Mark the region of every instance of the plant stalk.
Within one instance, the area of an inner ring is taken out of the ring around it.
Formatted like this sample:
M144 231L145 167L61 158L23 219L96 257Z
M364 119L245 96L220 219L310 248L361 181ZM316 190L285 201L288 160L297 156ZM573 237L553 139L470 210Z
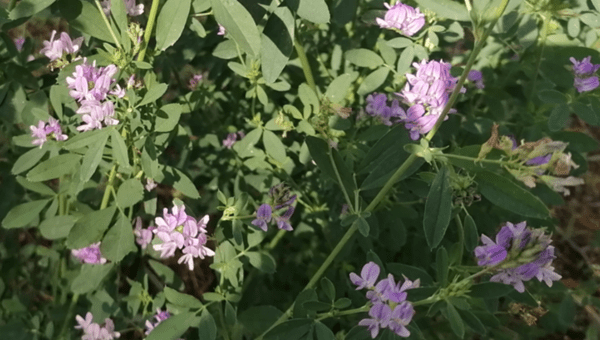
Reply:
M308 84L313 91L317 94L317 88L307 56L303 47L296 38L294 41L294 46L300 60L305 77Z
M151 7L148 21L144 35L144 42L142 48L137 57L137 61L143 61L145 57L146 52L152 33L156 19L158 10L158 7L160 0L153 0Z
M100 0L95 0L95 3L100 13L100 15L103 19L103 20L109 31L113 40L118 48L118 49L122 49L121 45L115 34L109 21L107 17L104 13L103 9L99 1Z

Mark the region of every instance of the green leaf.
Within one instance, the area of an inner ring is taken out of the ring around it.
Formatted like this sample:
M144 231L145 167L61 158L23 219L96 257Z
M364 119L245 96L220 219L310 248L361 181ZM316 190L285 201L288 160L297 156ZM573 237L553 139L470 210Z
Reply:
M274 273L276 270L276 265L275 261L272 256L266 253L262 252L248 252L244 254L248 259L251 265L256 268L263 272L270 274Z
M549 216L549 211L545 204L538 198L526 190L522 188L510 180L489 171L483 171L477 175L476 180L479 186L480 191L489 201L498 206L512 212L523 216L544 219Z
M437 280L441 287L445 287L447 284L449 265L448 254L444 246L438 248L436 255L436 264Z
M465 329L464 328L464 324L461 317L456 309L451 303L447 303L447 314L448 320L453 331L461 340L464 336Z
M92 291L99 287L102 281L110 272L115 264L107 263L102 265L96 264L84 264L81 266L81 270L78 276L72 281L71 285L71 289L74 293L79 294L84 294Z
M336 340L335 336L331 330L326 326L319 321L315 321L314 327L315 337L316 340Z
M474 314L467 310L460 310L458 311L462 319L467 326L475 332L481 335L486 335L487 331L485 327L479 319Z
M452 194L449 181L448 169L444 166L437 174L430 188L427 198L424 215L423 223L426 239L430 249L436 248L442 240L445 234L450 221L452 205Z
M368 223L365 218L361 217L360 217L352 224L357 226L359 232L365 237L367 237L368 236L370 231L370 227Z
M48 7L57 0L21 0L13 9L9 14L9 19L14 20L26 17L32 16Z
M268 306L259 306L251 307L246 310L239 315L238 319L243 326L252 333L256 335L262 334L265 331L273 324L276 322L283 313L275 307L267 305Z
M104 136L114 129L108 129L104 128L106 129L101 129L83 132L84 133L79 133L73 137L68 139L63 145L64 149L69 150L73 150L82 148L88 146L94 145L104 138Z
M465 248L468 252L472 252L477 245L479 241L479 237L477 227L474 220L470 215L466 215L463 223L464 227L464 232Z
M121 184L118 190L116 199L118 207L124 208L132 206L139 202L143 199L144 192L144 188L139 179L132 178L127 180Z
M423 286L428 286L433 284L433 279L425 270L421 268L399 263L387 263L387 269L393 274L398 277L405 276L412 280L420 279Z
M157 261L153 260L149 260L148 262L150 266L161 280L167 284L173 287L183 287L183 283L177 275L172 269L165 265Z
M34 182L39 182L51 179L58 178L63 175L68 174L78 165L81 158L81 156L74 154L63 154L51 158L39 164L27 173L27 180Z
M198 338L202 340L215 340L217 336L217 328L216 323L212 314L205 309L202 312L198 328Z
M265 340L297 340L302 339L311 330L313 321L312 319L292 319L278 325L268 332L264 337Z
M376 53L370 50L362 48L350 50L345 53L345 58L350 62L360 67L364 67L373 68L380 66L384 63L382 58Z
M365 95L374 91L380 87L384 83L387 78L390 71L387 67L382 67L368 74L358 88L357 93L361 95Z
M191 7L191 0L167 0L161 9L156 22L156 50L165 50L176 42L181 35L185 27Z
M337 181L337 179L334 168L330 161L328 154L329 149L325 141L316 137L308 136L305 141L309 149L311 156L321 171L332 180Z
M261 42L261 66L263 75L267 83L274 83L277 79L285 67L294 48L294 38L295 20L290 10L286 7L278 7L271 15L263 31Z
M470 296L478 298L490 299L497 298L505 296L515 290L511 285L507 285L502 283L492 282L486 282L484 283L476 284L471 287L469 294Z
M70 249L79 249L88 246L93 243L100 241L104 233L109 226L116 209L115 205L102 210L89 213L80 218L75 224L71 230L67 238L67 247Z
M111 0L110 15L113 17L121 35L121 42L124 39L129 39L127 34L128 26L128 22L126 9L124 1L116 0Z
M551 131L558 131L566 127L570 116L570 112L569 108L567 104L561 104L555 106L551 112L548 121L548 126Z
M120 172L124 168L130 167L127 147L123 138L116 129L111 129L110 133L111 137L112 151L113 157L119 165Z
M259 31L251 15L242 4L235 0L211 0L213 11L217 22L224 26L228 36L232 37L239 45L242 50L255 58L260 55L261 37Z
M413 42L410 39L402 37L398 37L390 40L386 42L387 45L393 48L405 48L409 46L412 46Z
M573 299L570 295L565 295L565 296L560 304L558 312L558 318L560 323L565 326L568 327L572 326L573 324L576 313L577 312L575 303Z
M345 98L352 84L352 77L349 73L345 73L338 76L330 83L324 96L332 103L341 103Z
M596 126L600 125L600 119L599 115L595 113L593 109L590 105L580 102L572 102L571 105L571 111L587 123Z
M148 91L143 98L142 101L136 104L135 107L138 107L152 103L153 103L163 96L166 91L167 91L168 87L168 85L163 83L158 83L160 84L154 84ZM177 105L179 104L175 104L173 105Z
M330 22L330 13L327 5L325 0L286 0L288 7L298 14L302 18L317 24L322 24Z
M134 240L134 236L131 224L127 217L122 214L121 213L116 223L107 232L102 241L100 249L104 257L113 262L119 262L128 254L137 250Z
M14 207L8 213L2 221L2 226L7 229L19 228L24 227L39 217L39 214L44 208L50 200L46 199L47 200L40 200L24 203Z
M31 182L24 178L20 176L17 176L16 179L18 183L26 189L36 192L43 195L50 196L55 196L56 194L53 190L46 185L42 183L38 182Z
M335 300L336 292L335 286L333 284L328 278L324 277L321 280L321 287L326 296L333 302Z
M175 305L191 309L200 309L203 305L198 299L193 296L187 294L181 293L169 287L164 287L164 293L167 300L168 301Z
M181 171L173 167L165 166L163 173L165 177L161 183L167 185L171 185L189 198L196 199L201 198L195 185L191 179Z
M459 21L471 21L469 14L466 8L463 4L459 3L449 0L416 0L417 3L422 11L426 9L430 10L436 13L438 17L442 18L446 18Z
M90 145L83 158L82 163L79 174L80 174L80 179L83 183L89 181L95 172L101 160L108 137L108 134L103 134L101 138L96 142L98 144Z
M31 168L38 163L40 159L44 157L48 150L44 148L35 147L22 155L17 159L12 168L11 171L12 174L19 174Z
M65 215L63 216L56 216L43 220L39 226L40 232L44 238L51 240L66 238L74 225L76 220L76 218L72 216Z
M334 307L337 309L344 309L349 307L350 305L351 307L352 302L350 299L346 298L341 298L337 300L336 300L334 304Z
M233 145L233 149L237 152L239 156L243 158L251 156L251 150L258 141L259 141L262 134L263 130L259 128L256 128L248 133L243 139Z
M197 327L200 321L200 317L196 316L195 312L186 312L174 315L163 321L155 328L150 333L144 340L175 340L179 338L191 327Z
M538 92L538 96L542 102L550 104L563 104L567 103L567 97L562 93L558 91L549 89L547 90L542 90Z
M304 119L308 119L311 113L319 112L320 108L320 104L319 99L317 95L306 83L302 83L298 88L298 92L300 99L304 106Z
M107 42L113 42L113 39L102 18L105 13L100 13L97 7L93 3L77 0L59 0L59 7L62 16L68 20L70 27L74 28L81 32L88 34L94 37Z
M403 50L398 60L397 67L397 73L401 74L405 74L408 71L415 56L415 50L412 45Z
M266 153L278 162L283 164L286 159L286 150L285 145L281 142L280 138L271 131L265 130L263 133L263 143L265 147Z

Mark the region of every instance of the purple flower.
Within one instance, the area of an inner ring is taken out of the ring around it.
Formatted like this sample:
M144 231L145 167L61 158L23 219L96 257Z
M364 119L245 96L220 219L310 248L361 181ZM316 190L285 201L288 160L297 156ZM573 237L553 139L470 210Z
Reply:
M57 120L52 117L50 117L48 121L48 125L46 128L46 132L48 135L52 135L57 141L63 141L68 139L68 136L62 133L62 129L58 120Z
M190 79L188 87L192 90L196 89L200 83L203 78L203 75L201 74L196 74Z
M146 328L146 333L144 334L149 335L151 331L163 321L167 319L171 316L169 312L165 310L166 311L162 311L159 309L157 309L157 313L154 316L155 322L151 322L150 320L147 320L145 324Z
M115 114L113 102L109 101L102 103L96 100L84 100L81 107L75 112L80 114L84 124L77 127L77 131L87 131L96 129L100 129L104 126L116 125L120 122L114 118Z
M81 339L84 340L111 340L120 338L120 333L114 331L114 324L112 320L108 318L105 319L104 327L98 324L93 322L93 315L89 312L88 312L85 319L78 315L76 317L76 321L78 322L78 326L75 326L75 329L82 329L84 333Z
M71 252L73 256L79 259L81 263L94 264L103 264L107 262L107 259L103 257L100 251L100 241L87 247L79 249L73 249Z
M281 229L288 231L292 231L293 229L289 222L289 220L293 214L293 213L295 209L293 206L290 206L284 213L279 216L275 216L275 219L277 223L278 228Z
M497 234L495 243L486 236L482 235L483 246L476 247L475 254L478 259L478 266L496 266L497 270L495 275L489 280L493 282L500 282L513 286L518 292L523 292L525 288L523 282L528 281L535 277L541 282L545 282L548 286L552 286L552 281L560 280L561 276L555 273L551 263L555 257L554 252L554 247L550 245L551 241L550 237L544 233L543 229L537 229L533 230L527 227L525 222L514 224L507 222Z
M146 249L147 245L151 243L153 235L153 231L156 227L151 226L146 229L142 229L142 221L141 217L137 217L135 220L135 226L134 233L136 237L136 243L141 246L142 249Z
M264 231L267 231L267 223L271 221L272 215L272 209L270 205L268 204L263 204L257 209L256 216L257 218L250 223L260 228Z
M591 56L589 56L578 62L575 58L571 57L570 60L573 64L573 70L575 77L574 81L574 85L579 93L591 91L600 86L600 82L598 77L594 75L600 68L600 64L594 65L591 61Z
M49 41L43 41L44 48L39 51L52 61L54 61L62 58L64 54L74 54L78 52L81 47L83 41L83 37L72 40L66 32L62 32L59 40L54 40L55 36L57 32L54 30Z
M425 24L425 17L417 7L417 9L399 2L392 6L386 3L384 5L388 10L385 15L384 19L376 18L376 21L380 28L393 29L398 31L405 36L411 36L417 33Z
M136 5L136 0L123 0L123 1L125 5L126 13L130 16L138 16L144 13L144 5L142 4ZM105 0L101 3L103 10L106 16L110 15L111 7L111 5L110 0Z
M374 285L377 280L380 273L380 267L376 263L371 261L365 264L362 269L360 278L356 273L350 273L350 279L353 284L357 286L356 290L360 290L364 288L370 289L374 288Z
M392 312L390 307L387 304L379 303L372 306L368 313L371 318L372 319L366 318L359 321L358 325L367 327L373 339L377 337L380 328L387 328L391 320Z
M34 139L32 142L33 145L39 146L41 147L47 140L46 127L46 123L43 121L39 121L37 126L32 125L31 127L30 125L31 134Z
M224 146L229 149L233 146L237 139L237 134L235 133L229 133L227 136L227 138L223 140L223 146Z
M390 318L389 328L396 333L399 337L410 337L410 331L406 327L410 322L415 312L413 306L409 302L405 301L395 307L393 311Z
M385 115L385 111L389 109L387 105L387 96L384 94L374 93L367 96L366 100L367 104L365 109L366 113L372 116L381 116Z
M14 39L13 41L15 45L15 47L19 52L22 51L24 43L25 43L25 38L21 37Z
M468 74L467 79L470 81L475 83L475 87L478 89L483 89L485 86L483 82L483 76L481 72L477 70L470 70Z
M219 29L217 33L217 35L222 36L224 36L226 32L226 31L225 27L220 24L218 24Z
M552 158L552 154L547 154L549 155L535 157L525 162L527 163L524 164L529 165L538 165L536 166L547 164L550 160Z
M147 178L146 181L145 189L149 192L156 188L157 187L157 183L151 178Z

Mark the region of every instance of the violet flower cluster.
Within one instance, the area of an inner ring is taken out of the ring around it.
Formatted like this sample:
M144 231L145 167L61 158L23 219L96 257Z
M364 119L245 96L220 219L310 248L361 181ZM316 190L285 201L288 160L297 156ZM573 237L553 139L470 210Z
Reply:
M146 328L145 335L149 335L152 330L156 327L163 321L167 319L171 316L169 312L165 310L166 311L162 311L159 309L157 309L157 313L154 316L155 322L153 322L149 320L147 320L145 324Z
M74 328L83 330L84 334L81 339L84 340L111 340L120 338L120 333L114 331L114 324L112 320L108 318L105 319L104 326L93 322L93 316L89 311L86 315L85 319L78 315L76 316L76 320L79 324Z
M52 62L57 62L57 66L63 66L59 65L60 61L67 55L73 55L77 53L80 49L83 42L83 37L76 38L75 40L71 40L68 34L64 32L61 33L59 39L55 40L56 33L55 29L52 33L49 41L44 41L43 43L44 47L40 51L40 53L45 55Z
M146 249L147 245L151 243L153 236L153 231L157 228L154 226L150 226L145 229L142 226L142 221L141 217L137 217L134 222L135 226L134 229L134 234L136 237L136 242L142 249Z
M167 208L164 208L162 217L155 217L156 228L152 230L155 236L162 242L153 246L154 250L161 252L160 258L168 258L174 256L177 249L182 249L183 255L178 259L178 263L186 262L190 270L194 270L194 259L214 256L215 252L206 246L208 240L206 227L210 217L206 215L198 221L186 214L184 206L174 206L170 214Z
M388 3L384 3L385 7L388 9L383 19L381 18L376 18L376 23L382 28L395 30L406 36L412 36L418 32L425 24L425 17L418 8L416 9L408 5L403 4L399 2L392 6Z
M224 147L228 148L226 149L231 149L237 140L238 138L242 139L245 137L245 133L243 131L239 131L236 133L229 133L226 138L222 142Z
M102 256L100 249L100 241L87 247L79 249L73 249L71 252L73 256L79 259L81 263L92 264L103 264L107 262L107 259Z
M203 79L203 75L201 74L196 74L192 76L189 81L188 88L191 90L195 90Z
M276 223L278 228L283 230L292 231L293 229L289 221L294 212L295 207L291 205L295 202L297 195L291 195L289 189L282 182L270 189L269 194L272 204L268 204L266 203L259 206L256 212L256 218L250 223L266 232L267 230L267 224L272 221Z
M372 305L368 313L370 317L362 320L358 323L361 326L367 326L372 338L376 338L380 329L389 329L401 337L406 337L410 336L410 331L405 327L410 323L415 312L412 304L406 300L407 296L406 290L419 287L421 280L410 281L405 276L403 285L401 282L396 283L392 274L385 278L377 282L380 272L380 268L375 262L369 262L363 266L360 277L354 273L350 273L350 279L353 284L357 286L356 290L367 289L366 297L371 301Z
M142 4L136 4L136 0L123 0L125 6L126 12L129 16L138 16L144 13L144 5ZM106 16L110 16L111 6L111 1L109 0L103 0L101 4L101 5Z
M468 72L467 78L468 80L474 83L474 84L477 89L481 89L485 88L485 86L483 80L483 73L477 70L472 70Z
M59 121L50 116L48 123L43 121L39 121L37 126L34 125L30 126L31 134L33 138L32 144L41 147L48 139L48 135L58 141L63 141L68 139L67 135L63 134Z
M591 91L595 89L600 86L600 82L599 78L596 73L600 68L600 64L596 64L591 63L591 56L589 56L578 62L575 58L571 57L570 60L573 64L573 72L575 77L574 82L574 86L579 93Z
M551 241L550 236L545 234L543 229L534 229L526 227L526 222L522 222L515 225L507 221L496 236L495 241L484 235L480 236L484 245L476 247L474 251L479 266L488 266L495 267L496 272L489 281L511 285L519 292L524 292L525 288L523 282L535 278L551 287L553 282L562 278L555 272L552 262L555 257L554 252L554 247L550 245Z
M116 81L113 77L117 72L117 67L111 64L105 67L96 67L95 60L91 65L87 64L87 59L84 59L83 64L76 66L75 71L72 76L66 78L70 96L78 101L81 105L76 113L81 114L84 124L77 127L77 131L87 131L95 129L101 129L103 126L116 125L120 122L115 117L114 103L108 99L108 95L114 95L120 98L125 97L125 90L121 88L118 84L112 89L113 85Z
M544 183L557 192L569 195L571 191L566 187L580 185L584 183L582 179L573 176L563 177L558 176L568 176L570 171L579 167L572 159L571 154L564 151L569 144L561 141L554 141L549 138L545 138L532 142L523 142L519 145L513 136L498 136L498 126L494 125L492 131L492 135L488 141L482 145L478 159L483 159L494 148L503 151L508 157L507 163L513 163L515 166L506 166L507 171L511 173L514 177L530 188L535 187L538 182Z

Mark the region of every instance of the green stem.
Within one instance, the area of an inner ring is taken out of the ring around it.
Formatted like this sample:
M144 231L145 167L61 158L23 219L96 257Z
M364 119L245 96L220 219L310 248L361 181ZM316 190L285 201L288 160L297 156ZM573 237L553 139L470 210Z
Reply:
M267 246L267 249L274 249L282 238L284 237L287 232L286 230L280 229L276 235Z
M465 244L464 229L463 224L461 220L459 215L458 214L455 216L455 220L458 227L458 231L459 241L460 246L458 258L458 265L461 265L463 256L463 252Z
M520 165L522 164L515 163L499 160L481 159L477 159L472 157L452 154L444 154L439 156L442 157L451 158L469 161L471 161L474 163L487 163L500 165L509 167L518 168L529 168L525 166Z
M144 60L149 41L152 35L153 27L156 20L157 13L158 11L158 7L160 0L153 0L152 3L148 21L144 35L144 41L142 49L138 55L137 61L142 61Z
M482 35L478 40L469 58L461 76L456 85L447 103L431 131L425 137L429 142L437 132L446 117L456 101L470 70L475 62L478 55L485 44L487 38L493 29L498 20L502 15L509 1L510 0L503 0L502 2L496 10L496 15Z
M108 205L111 193L111 190L115 190L113 188L113 182L116 175L116 172L117 166L115 163L111 169L108 179L107 184L101 203L100 210L105 209Z
M547 36L548 31L548 27L550 19L542 15L543 19L543 24L542 29L540 33L541 37L540 41L541 47L536 63L536 68L535 73L533 76L533 80L531 88L531 93L529 99L530 103L535 93L535 89L537 84L537 80L545 47Z
M68 310L62 325L61 330L59 334L59 339L65 339L65 335L67 331L68 326L71 322L69 321L72 319L72 315L80 294L74 293L72 297L71 303Z
M96 5L104 22L108 29L118 49L122 49L118 39L117 38L107 17L104 13L103 9L99 1L100 0L95 0Z
M358 206L355 207L344 185L340 174L338 170L334 159L333 156L332 148L330 146L328 154L332 166L336 175L337 180L342 191L344 195L345 199L347 203L350 208L350 211L353 213L358 210Z
M367 305L357 308L344 311L334 311L326 313L317 314L316 316L317 320L321 320L329 318L334 317L349 315L365 312L369 311L372 305L371 304L367 304Z
M315 83L310 65L304 49L303 47L297 39L294 40L294 46L300 60L305 77L308 84L313 91L317 93L316 83Z
M412 165L419 157L414 154L411 154L386 183L382 189L378 193L365 210L366 212L370 212L374 210L381 201L382 201L389 191L397 181Z

